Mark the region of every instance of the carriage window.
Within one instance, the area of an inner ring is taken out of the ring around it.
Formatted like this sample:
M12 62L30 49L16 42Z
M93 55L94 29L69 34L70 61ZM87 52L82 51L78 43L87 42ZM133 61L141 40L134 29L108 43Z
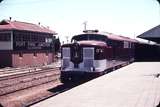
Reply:
M125 41L124 42L124 48L129 48L129 42Z
M129 42L129 48L132 48L132 44L133 43Z
M106 42L108 46L113 46L113 44L112 40L107 40Z

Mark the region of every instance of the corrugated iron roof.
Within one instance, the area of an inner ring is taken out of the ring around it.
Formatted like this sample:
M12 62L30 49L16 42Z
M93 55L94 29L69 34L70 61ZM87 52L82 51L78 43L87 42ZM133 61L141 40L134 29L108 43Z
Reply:
M155 42L160 43L160 25L157 26L145 32L138 36L140 38L145 39L150 41L154 41Z
M42 26L30 23L17 21L3 20L0 22L0 30L15 30L30 31L44 33L56 34L56 32L49 29L49 28Z
M160 38L160 25L157 26L145 32L138 36L140 38Z

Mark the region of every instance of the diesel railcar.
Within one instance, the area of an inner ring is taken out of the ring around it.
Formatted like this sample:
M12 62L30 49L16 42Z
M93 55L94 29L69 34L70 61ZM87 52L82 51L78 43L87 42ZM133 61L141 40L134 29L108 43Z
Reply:
M73 36L72 40L71 38L71 43L62 45L61 50L62 65L61 66L61 73L60 78L62 83L68 82L71 81L76 81L80 79L97 77L104 74L117 67L123 66L129 63L134 61L134 51L136 40L121 36L110 33L104 32L100 33L99 31L95 30L86 30L88 31L84 31L84 33L77 35Z

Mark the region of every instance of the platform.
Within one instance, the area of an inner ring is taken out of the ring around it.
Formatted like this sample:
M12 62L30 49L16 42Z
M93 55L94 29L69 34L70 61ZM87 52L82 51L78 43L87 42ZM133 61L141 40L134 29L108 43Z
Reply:
M160 72L160 62L136 62L110 73L93 80L76 87L70 90L48 99L34 105L31 107L155 107L159 104L160 100L160 76L158 75Z

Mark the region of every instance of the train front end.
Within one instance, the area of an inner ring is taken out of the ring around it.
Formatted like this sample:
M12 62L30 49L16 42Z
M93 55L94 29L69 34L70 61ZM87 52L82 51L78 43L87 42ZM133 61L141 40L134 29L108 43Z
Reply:
M95 49L96 51L98 48L100 52L103 53L103 51L102 47L106 47L105 46L105 44L101 42L93 41L79 41L81 42L70 43L72 44L67 44L63 45L61 49L62 55L61 75L60 78L62 83L82 80L89 79L96 77L105 69L104 65L106 65L106 63L104 60L103 62L95 59L96 53ZM101 45L102 45L104 46L101 47Z

